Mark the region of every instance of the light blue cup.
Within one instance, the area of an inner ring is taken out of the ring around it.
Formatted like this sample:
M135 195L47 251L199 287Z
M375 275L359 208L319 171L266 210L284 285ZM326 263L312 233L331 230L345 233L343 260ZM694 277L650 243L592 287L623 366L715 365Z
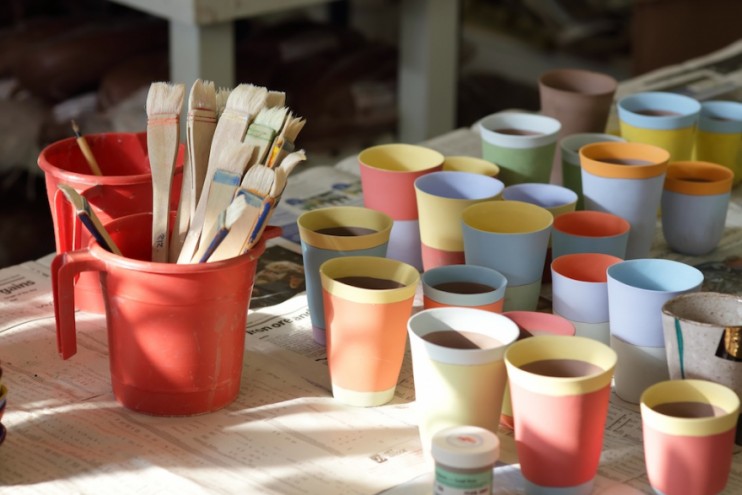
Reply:
M645 347L665 347L661 317L661 306L668 300L678 295L699 290L704 278L702 272L695 267L673 260L648 258L623 261L607 268L607 278L610 326L611 334L630 344Z
M465 209L462 214L465 259L466 264L484 266L495 269L506 277L508 282L505 296L504 311L521 310L532 311L537 308L541 282L553 220L552 214L544 208L526 202L502 200L479 203Z
M719 164L698 161L692 162L674 162L669 165L661 201L662 223L663 234L669 247L676 252L697 256L706 254L714 250L722 238L730 199L734 175L733 171Z
M623 400L638 404L643 390L656 383L669 379L661 311L664 303L678 295L699 290L703 281L703 274L698 269L680 262L666 259L635 259L618 263L609 267L607 273L610 344L619 357L614 376L615 392Z
M321 280L319 270L322 263L331 259L348 256L363 256L386 257L390 235L394 221L387 214L364 207L343 206L323 208L302 213L297 220L301 241L307 297L314 340L322 345L326 344L326 327ZM321 232L325 229L339 229L365 229L363 233L345 234Z
M566 213L555 218L552 231L552 259L565 255L581 253L596 253L610 255L625 259L629 234L631 226L628 221L617 215L605 212L588 210L582 210Z

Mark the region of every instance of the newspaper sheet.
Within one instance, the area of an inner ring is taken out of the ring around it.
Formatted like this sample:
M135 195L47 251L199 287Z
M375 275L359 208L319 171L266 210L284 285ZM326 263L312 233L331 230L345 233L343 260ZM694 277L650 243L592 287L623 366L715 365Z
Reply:
M248 317L245 364L240 395L234 403L220 411L202 416L175 418L147 416L127 410L115 402L111 391L104 317L77 312L79 353L65 362L57 355L53 316L42 317L38 309L29 310L26 324L0 320L0 354L10 395L4 421L9 433L0 450L0 493L163 493L200 494L211 493L322 494L431 493L431 466L423 459L417 428L410 354L406 355L395 397L389 405L373 408L354 408L337 403L331 396L325 349L312 340L306 297L303 291L276 305L251 310ZM645 476L641 438L641 419L636 407L613 398L607 422L603 456L595 493L618 494L651 493ZM495 468L499 494L523 494L512 432L500 430L503 466ZM726 495L742 491L742 453L738 448ZM0 302L1 314L35 300L50 299L49 289L23 299ZM3 270L5 276L24 276L29 269L21 265ZM422 308L418 293L414 311Z

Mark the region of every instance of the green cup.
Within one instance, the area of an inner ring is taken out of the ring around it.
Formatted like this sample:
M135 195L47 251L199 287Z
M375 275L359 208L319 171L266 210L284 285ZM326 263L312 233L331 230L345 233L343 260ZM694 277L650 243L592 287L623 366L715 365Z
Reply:
M549 183L558 137L561 126L560 122L554 118L541 115L521 112L500 112L488 116L481 120L479 125L481 138L483 158L499 165L500 171L498 178L508 185L527 182Z

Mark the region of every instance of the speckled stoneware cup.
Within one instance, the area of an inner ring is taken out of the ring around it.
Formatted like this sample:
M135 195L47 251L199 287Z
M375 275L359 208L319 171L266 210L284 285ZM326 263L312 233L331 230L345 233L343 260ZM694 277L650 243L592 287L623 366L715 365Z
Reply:
M702 379L725 385L742 397L742 296L712 292L698 292L675 297L664 304L662 308L662 319L669 373L671 379ZM736 442L742 446L742 429L738 428Z

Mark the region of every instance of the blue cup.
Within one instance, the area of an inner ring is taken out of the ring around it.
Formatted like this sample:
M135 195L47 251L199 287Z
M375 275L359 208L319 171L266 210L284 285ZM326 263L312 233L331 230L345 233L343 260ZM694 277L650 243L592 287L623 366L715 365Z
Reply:
M367 256L386 257L393 222L392 218L381 212L364 207L341 206L323 208L306 212L299 216L297 223L301 241L307 296L314 341L326 346L326 328L321 281L318 268L326 261L335 258L349 256Z

